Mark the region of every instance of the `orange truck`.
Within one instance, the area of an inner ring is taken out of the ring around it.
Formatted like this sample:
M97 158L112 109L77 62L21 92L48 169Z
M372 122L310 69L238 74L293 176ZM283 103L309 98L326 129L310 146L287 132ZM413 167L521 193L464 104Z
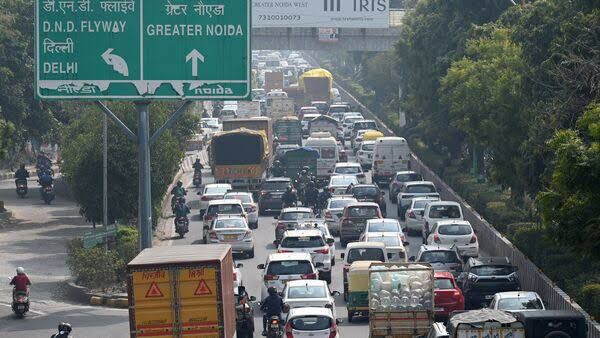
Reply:
M130 337L148 337L165 338L170 337L205 338L232 338L235 333L235 306L233 290L233 262L231 245L213 244L215 245L161 247L145 249L127 265L130 332Z

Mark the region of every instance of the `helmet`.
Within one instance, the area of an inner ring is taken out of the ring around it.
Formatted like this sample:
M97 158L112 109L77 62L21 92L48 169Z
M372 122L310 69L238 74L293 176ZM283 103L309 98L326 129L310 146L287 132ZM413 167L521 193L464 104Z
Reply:
M274 163L274 165L280 165L281 162L279 160L275 160Z
M307 176L307 170L303 169L301 172L301 175L305 176L306 174Z
M309 181L308 184L309 187L313 188L315 185L314 181Z
M181 187L183 184L183 182L182 181L178 181L177 184L177 186Z
M20 164L20 169L25 169L25 164Z
M69 333L72 331L72 327L71 324L63 322L58 325L58 331L60 332Z
M292 186L288 185L286 189L286 190L291 192L292 190Z
M269 295L273 295L277 294L277 291L275 287L269 287L268 289L268 293Z
M309 166L303 166L303 168L302 169L306 171L309 171L310 167L309 169Z
M186 201L185 197L179 197L178 201L179 201L180 204L185 204L186 202Z
M18 275L19 274L24 274L25 272L24 268L22 267L17 267L16 271Z
M198 162L196 163L200 162L200 159L199 158L196 158L195 162Z

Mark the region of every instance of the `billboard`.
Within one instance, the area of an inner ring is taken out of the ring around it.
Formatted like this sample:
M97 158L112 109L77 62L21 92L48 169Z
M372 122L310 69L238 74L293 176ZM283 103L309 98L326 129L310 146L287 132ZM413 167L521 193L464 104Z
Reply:
M389 0L252 0L253 28L270 27L315 28L325 27L332 28L389 28Z

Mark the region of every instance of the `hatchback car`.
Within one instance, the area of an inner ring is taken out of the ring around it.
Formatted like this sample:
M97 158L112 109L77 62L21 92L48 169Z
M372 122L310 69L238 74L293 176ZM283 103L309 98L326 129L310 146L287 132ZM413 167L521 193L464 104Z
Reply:
M336 314L334 297L340 294L336 291L331 292L326 282L321 280L298 280L288 282L284 288L282 298L283 296L284 308L287 311L294 308L311 307L328 308L333 311L334 316Z
M396 198L399 205L398 207L399 213L398 215L404 222L405 212L409 207L412 199L418 197L428 197L439 198L439 193L438 193L434 183L429 181L411 181L409 182L404 182L401 186Z
M462 220L463 216L462 209L459 203L451 201L433 201L427 204L423 210L422 215L422 223L423 221L422 233L428 232L430 228L435 222L443 220Z
M512 265L507 257L489 257L483 258L470 258L465 265L462 272L457 279L457 282L463 292L465 299L465 308L468 309L486 307L493 298L496 293L510 291L520 291L520 284L517 272L517 268Z
M339 338L339 334L337 325L341 323L341 320L336 319L331 310L327 308L307 307L300 308L295 308L290 310L286 318L286 324L284 329L286 338Z
M386 216L387 204L384 195L385 194L377 185L373 184L358 184L360 185L348 186L346 193L347 195L351 195L355 198L360 202L373 202L378 204L383 215Z
M405 228L409 234L414 233L421 233L425 222L423 219L422 211L423 211L428 203L436 201L439 201L439 198L433 197L416 197L411 200L410 204L405 212ZM398 213L402 211L399 204L398 206Z
M254 258L254 240L252 231L248 226L245 218L238 216L219 216L213 220L211 226L205 226L204 229L207 233L206 244L230 244L233 252L245 254L250 258Z
M459 221L448 220L435 223L431 231L428 235L425 244L431 245L436 244L440 244L455 245L457 248L460 255L464 257L478 257L479 253L479 245L477 237L471 225L468 221Z
M206 210L208 206L209 201L222 199L225 194L232 189L231 184L223 184L206 184L201 192L198 192L198 195L203 195L200 199L200 216L203 217Z
M403 241L405 241L405 237L401 226L398 220L390 218L379 218L375 219L371 219L366 221L365 228L364 232L361 234L359 241L364 241L368 233L375 232L379 233L384 232L395 232L400 234Z
M330 191L332 195L342 195L346 194L346 190L350 185L354 185L358 184L358 178L354 175L332 175L330 179L328 186L327 186Z
M454 311L463 311L465 307L464 297L452 274L448 272L434 272L434 303L435 305L434 312L436 316L444 317L448 317L449 314Z
M388 262L388 254L384 244L380 242L356 242L348 244L346 253L341 253L340 256L343 262L343 275L344 299L346 302L348 298L348 273L353 262L362 261Z
M208 206L203 218L203 225L206 226L210 225L213 219L220 215L237 215L248 219L241 201L237 199L221 199L219 200L214 200L209 202Z
M540 296L536 292L528 291L518 291L514 292L500 292L495 294L489 306L491 309L500 310L511 312L517 312L541 310L546 310L545 306Z
M263 281L261 289L261 299L264 300L268 295L267 291L269 287L275 287L278 292L281 292L286 282L296 280L317 279L318 275L318 271L312 261L310 254L306 253L273 253L268 256L265 264L260 264L256 267L260 270L263 270L262 277ZM318 263L316 267L322 267Z
M372 202L358 202L349 204L344 209L341 225L340 238L340 242L344 248L350 242L359 240L360 236L365 228L367 220L377 218L384 218L377 204Z
M396 262L407 263L407 255L405 247L409 245L409 243L404 241L402 232L368 232L364 238L364 242L380 242L384 244L386 249L389 261Z
M423 179L422 175L414 171L398 171L394 176L390 182L389 189L390 199L392 203L397 203L397 195L399 192L401 186L404 182L417 181L422 181Z
M341 223L341 219L343 215L343 211L345 207L349 204L357 202L355 198L348 196L332 196L328 201L323 213L325 220L329 226L330 231L337 235L340 231Z
M331 233L327 224L322 220L315 220L308 223L299 224L296 229L300 230L315 229L320 231L324 237L326 242L329 246L331 255L331 265L335 267L335 239Z
M289 230L293 230L297 228L299 224L308 223L312 223L315 218L313 211L309 208L303 207L289 207L291 208L286 208L281 211L280 215L275 217L275 239L274 244L278 245L285 231Z
M332 254L329 245L334 243L334 239L325 239L321 231L317 229L311 229L293 230L285 232L278 247L278 253L291 253L295 252L310 253L313 263L322 263L323 267L319 268L319 279L326 281L328 284L331 283L331 266Z
M366 184L366 178L364 173L360 164L356 162L340 162L335 165L334 171L333 175L351 175L355 176L360 184Z
M373 152L375 145L375 141L363 141L360 146L360 147L357 152L356 156L359 162L363 168L368 169L372 166L372 162Z
M260 187L259 192L258 207L259 205L259 214L264 215L268 211L278 211L282 209L283 204L282 197L287 188L292 185L290 178L281 177L279 178L270 178L263 181Z
M416 256L410 257L410 261L430 263L435 272L442 272L444 271L452 273L456 277L462 272L463 262L455 245L422 245L419 250Z
M252 193L248 192L229 192L224 195L224 199L236 199L241 201L242 203L248 219L249 227L252 229L258 229L258 212L257 205L254 201Z

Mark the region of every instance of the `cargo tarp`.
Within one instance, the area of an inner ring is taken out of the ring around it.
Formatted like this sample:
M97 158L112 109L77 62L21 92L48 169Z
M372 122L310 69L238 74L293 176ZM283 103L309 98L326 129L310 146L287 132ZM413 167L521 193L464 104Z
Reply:
M321 78L325 77L330 79L329 87L332 87L333 83L333 78L332 74L328 71L324 69L320 68L318 68L306 72L302 74L298 82L298 86L301 88L304 88L304 79L307 78Z
M211 158L215 165L234 165L259 164L265 161L268 157L268 150L267 137L263 131L257 131L244 128L240 128L231 131L227 131L219 133L213 136L210 144Z

